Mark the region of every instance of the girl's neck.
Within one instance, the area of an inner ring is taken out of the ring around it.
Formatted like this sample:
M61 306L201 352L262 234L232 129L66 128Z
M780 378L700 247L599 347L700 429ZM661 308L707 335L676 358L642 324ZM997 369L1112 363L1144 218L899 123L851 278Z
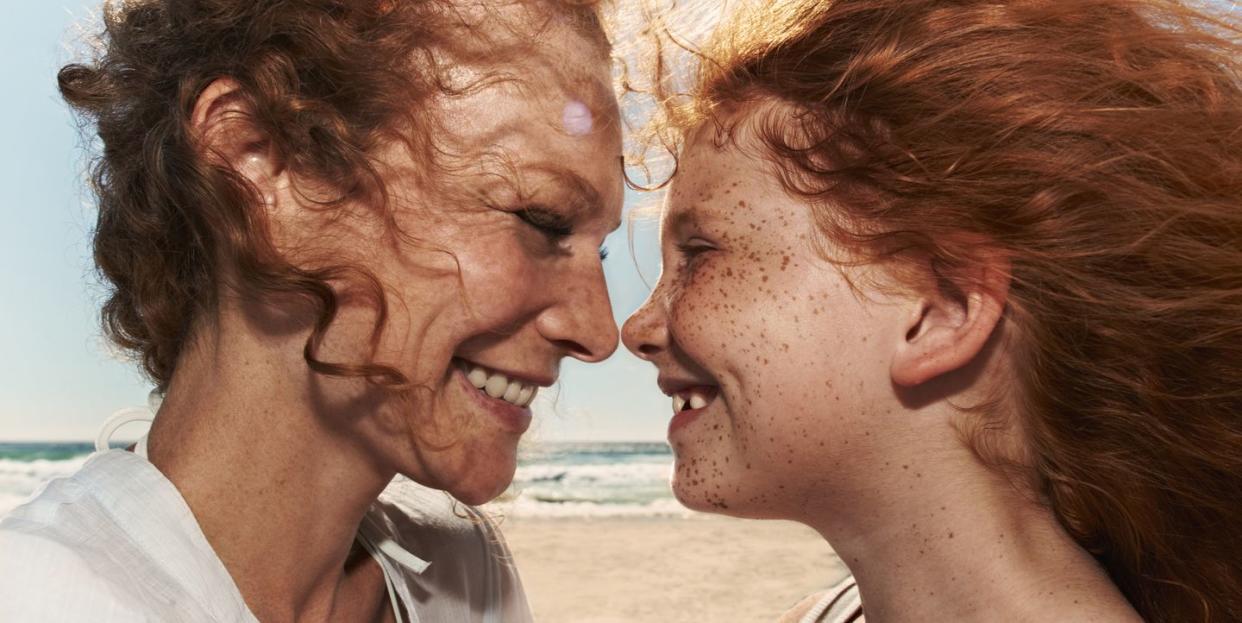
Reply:
M983 466L964 445L959 451L947 451L934 456L909 457L902 467L855 500L836 500L805 522L821 532L850 569L858 583L869 623L892 623L935 620L956 621L1141 621L1095 560L1064 532L1050 510L993 469Z

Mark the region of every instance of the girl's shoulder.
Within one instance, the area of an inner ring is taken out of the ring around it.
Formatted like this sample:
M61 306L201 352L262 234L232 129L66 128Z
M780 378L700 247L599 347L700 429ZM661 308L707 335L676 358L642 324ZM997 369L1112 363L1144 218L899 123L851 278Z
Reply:
M825 591L809 595L783 615L778 623L864 623L861 600L856 584L852 576L846 576L843 580L833 587Z

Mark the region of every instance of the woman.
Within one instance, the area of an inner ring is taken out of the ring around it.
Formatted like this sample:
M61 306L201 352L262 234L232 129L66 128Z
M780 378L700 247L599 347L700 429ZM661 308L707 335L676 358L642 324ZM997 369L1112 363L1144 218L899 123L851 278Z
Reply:
M854 578L788 613L789 621L909 621L1242 621L1242 269L1242 95L1237 17L1214 17L1165 0L986 1L836 0L769 3L733 15L706 44L688 98L671 98L661 125L680 148L662 223L664 270L650 300L626 323L621 336L629 349L658 366L660 387L673 398L674 492L689 507L744 517L794 519L818 529L848 566Z
M620 136L605 39L593 7L537 0L493 5L465 2L162 0L108 6L99 58L60 70L60 89L69 103L97 124L103 150L94 178L100 208L95 260L113 289L102 313L112 340L137 355L165 398L138 455L118 450L98 453L75 476L54 482L0 523L0 619L31 621L527 621L530 611L503 542L485 517L393 476L401 475L472 505L485 502L507 488L536 390L554 383L563 356L597 362L615 350L617 335L602 277L600 243L620 218Z

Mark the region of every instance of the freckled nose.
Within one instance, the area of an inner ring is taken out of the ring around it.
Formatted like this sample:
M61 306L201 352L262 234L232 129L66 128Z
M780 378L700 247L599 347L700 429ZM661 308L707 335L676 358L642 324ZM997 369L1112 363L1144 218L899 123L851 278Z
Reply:
M622 339L627 349L642 359L650 361L657 355L667 348L668 336L665 318L656 300L656 296L654 292L647 300L624 324L622 332Z
M562 286L562 300L540 317L540 330L546 338L561 346L569 356L587 362L598 362L608 358L618 347L618 328L612 314L611 304L601 269L597 266L594 270Z

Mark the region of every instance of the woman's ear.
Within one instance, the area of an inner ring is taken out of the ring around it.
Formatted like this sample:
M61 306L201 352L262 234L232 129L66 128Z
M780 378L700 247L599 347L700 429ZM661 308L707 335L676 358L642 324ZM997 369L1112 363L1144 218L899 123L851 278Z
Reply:
M266 207L272 208L285 182L284 170L268 136L257 128L253 121L254 117L249 100L245 97L239 84L231 78L220 78L212 82L201 93L195 103L190 119L191 129L203 157L208 161L231 169L246 179L259 193Z
M984 348L1003 315L1007 300L1010 280L1010 263L997 252L979 255L973 270L951 281L938 277L933 270L929 293L912 299L904 337L894 353L890 373L893 382L898 386L913 387L968 365Z

